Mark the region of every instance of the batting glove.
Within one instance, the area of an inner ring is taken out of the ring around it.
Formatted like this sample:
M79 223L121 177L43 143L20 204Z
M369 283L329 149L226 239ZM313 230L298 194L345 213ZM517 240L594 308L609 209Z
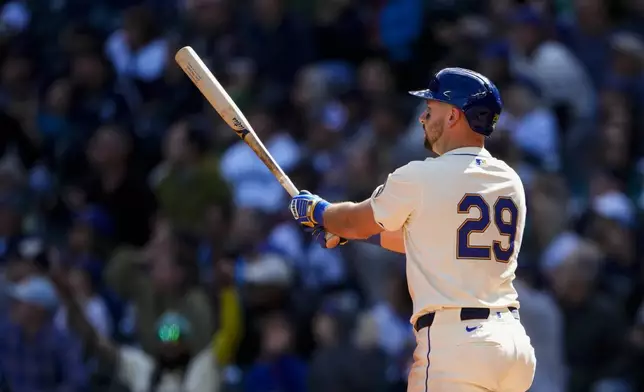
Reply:
M340 240L333 246L333 240L327 238L327 233L323 227L319 226L315 226L314 228L307 228L306 230L312 233L313 240L319 244L323 248L334 248L339 245L344 245L349 241L346 239L341 237L337 238Z
M295 220L302 225L307 227L314 228L314 227L323 225L323 217L324 211L329 207L330 203L318 196L314 195L307 191L303 190L297 195L293 197L290 203L290 210Z

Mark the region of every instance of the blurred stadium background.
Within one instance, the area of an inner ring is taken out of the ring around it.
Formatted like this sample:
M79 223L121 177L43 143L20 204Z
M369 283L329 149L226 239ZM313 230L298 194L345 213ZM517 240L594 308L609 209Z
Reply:
M423 106L404 92L424 87L431 73L445 66L469 67L485 74L500 86L506 108L488 148L521 172L530 207L518 275L522 319L533 341L539 363L533 392L644 392L643 242L641 213L644 206L644 110L644 0L8 0L0 1L0 338L0 392L96 391L403 392L414 343L403 257L357 242L332 251L320 249L290 221L285 192L251 152L212 110L173 61L175 50L189 44L202 56L241 107L274 156L298 186L334 200L363 200L395 167L426 156L417 119Z

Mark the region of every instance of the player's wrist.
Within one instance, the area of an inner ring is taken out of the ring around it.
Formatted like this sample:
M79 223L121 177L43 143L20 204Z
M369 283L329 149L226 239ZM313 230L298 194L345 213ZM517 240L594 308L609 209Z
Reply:
M327 208L332 204L323 199L319 199L314 206L313 210L313 214L312 218L313 218L315 224L322 226L324 226L324 214L327 209Z

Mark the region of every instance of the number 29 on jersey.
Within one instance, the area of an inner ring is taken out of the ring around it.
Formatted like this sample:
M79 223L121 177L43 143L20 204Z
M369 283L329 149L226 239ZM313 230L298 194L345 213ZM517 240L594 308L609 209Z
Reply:
M476 209L480 212L479 217L465 219L457 230L456 249L456 259L485 260L491 260L493 256L496 262L505 263L509 262L515 250L514 244L517 232L518 216L518 207L510 197L498 197L491 207L481 194L466 194L457 205L457 213L469 215ZM498 231L500 239L494 240L491 244L479 245L472 245L470 235L478 233L484 233L489 230L492 222Z

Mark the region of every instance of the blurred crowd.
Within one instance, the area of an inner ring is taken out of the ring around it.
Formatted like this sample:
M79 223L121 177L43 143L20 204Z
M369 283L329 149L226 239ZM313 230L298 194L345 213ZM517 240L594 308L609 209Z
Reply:
M529 212L516 285L520 295L522 320L535 346L538 365L532 392L632 392L644 390L644 246L641 214L644 207L644 133L640 130L644 103L644 0L0 0L0 391L261 392L402 392L415 347L403 257L357 241L334 250L321 249L291 221L286 193L250 149L224 123L174 62L176 50L189 44L197 51L248 117L258 135L297 186L332 200L363 200L398 166L427 156L417 118L425 105L404 92L424 88L432 73L445 66L469 67L486 75L499 86L506 107L487 148L519 171L526 189Z

